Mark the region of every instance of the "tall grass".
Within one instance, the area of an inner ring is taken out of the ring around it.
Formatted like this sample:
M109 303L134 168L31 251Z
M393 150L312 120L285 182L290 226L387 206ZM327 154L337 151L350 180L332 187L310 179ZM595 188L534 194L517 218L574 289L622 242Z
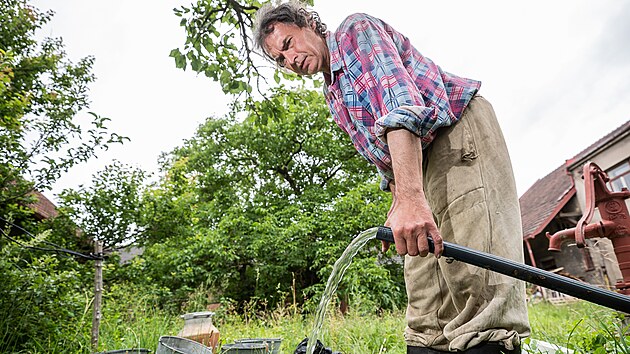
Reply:
M533 338L552 343L575 350L579 353L629 353L630 338L628 338L628 328L623 326L623 319L615 312L603 307L580 301L576 303L562 306L555 306L544 302L529 306L529 312ZM327 315L322 334L322 341L329 347L347 354L381 353L402 354L406 353L406 347L402 336L405 326L403 311L385 312L380 314L351 312L344 316L332 310ZM290 310L283 309L261 312L256 310L256 306L252 306L243 312L234 312L230 309L218 311L214 320L221 333L221 343L230 343L239 338L282 338L281 353L292 353L301 340L310 334L313 318L309 315L303 316ZM101 348L109 350L125 348L140 347L155 350L160 335L176 335L183 325L183 321L177 316L164 313L137 302L123 315L114 315L104 321L101 334ZM530 353L539 353L533 349Z
M556 306L546 302L530 305L529 317L532 328L532 333L531 337L574 350L578 353L617 353L630 354L630 328L626 316L604 307L583 301L579 301L574 303L560 306Z
M322 341L325 345L335 350L345 353L407 353L402 336L405 325L404 320L404 314L400 312L387 312L379 315L371 314L361 314L352 312L344 316L337 313L329 313L321 333ZM233 315L220 324L222 343L229 343L236 339L252 337L256 338L268 338L279 337L283 339L281 347L281 353L292 353L300 342L309 335L313 324L313 316L303 317L299 315L287 314L283 316L277 316L250 322L248 326L243 322L234 319Z
M182 320L175 315L159 308L153 298L131 293L126 293L111 301L104 309L99 338L99 349L104 351L131 348L145 348L155 350L160 336L169 334L174 336L181 328Z
M576 353L630 353L630 339L623 318L618 313L603 307L580 301L571 305L555 306L544 303L529 305L529 314L532 327L532 337L538 339L576 350ZM99 351L106 351L130 348L146 348L155 352L160 335L177 335L183 326L183 321L178 314L159 309L151 297L120 289L114 295L106 298L100 332ZM327 316L323 329L322 340L326 346L347 354L368 354L373 353L404 354L406 350L402 335L405 325L403 311L385 312L380 314L351 311L344 316L332 309ZM227 304L217 311L214 321L221 334L221 343L230 343L239 338L283 338L280 353L292 353L300 341L310 333L313 319L311 315L301 315L295 308L268 310L258 304L253 304L242 311L237 312ZM87 311L83 319L78 319L76 328L67 329L65 342L51 336L34 337L31 353L90 353L90 338L91 312ZM186 310L195 311L203 310L197 306Z

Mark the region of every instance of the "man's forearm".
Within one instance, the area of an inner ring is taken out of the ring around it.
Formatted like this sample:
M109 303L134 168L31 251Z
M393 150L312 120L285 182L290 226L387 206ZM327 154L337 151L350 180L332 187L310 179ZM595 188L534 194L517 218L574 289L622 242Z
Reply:
M396 245L397 252L402 255L407 254L413 256L418 255L425 256L429 253L427 237L432 235L435 246L435 253L438 258L442 251L442 241L441 236L433 218L433 214L424 195L422 175L422 151L420 138L405 129L399 129L387 132L387 139L393 166L395 202L389 214L387 223L392 229Z
M396 193L398 198L407 198L423 192L422 173L422 152L420 138L406 129L398 129L387 132L387 137L388 145L392 161L392 165L394 174Z

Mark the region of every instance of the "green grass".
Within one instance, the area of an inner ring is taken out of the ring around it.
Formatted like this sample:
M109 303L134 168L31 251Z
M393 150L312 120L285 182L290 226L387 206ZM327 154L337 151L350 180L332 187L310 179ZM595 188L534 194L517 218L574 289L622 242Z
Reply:
M617 312L581 301L570 305L558 306L542 303L529 306L529 314L532 327L532 337L574 349L579 353L630 353L630 338L625 338L629 328L624 328ZM134 294L106 300L100 332L99 350L104 351L131 348L146 348L155 352L160 335L177 335L183 326L183 320L177 315L156 308L152 302ZM327 346L347 354L362 354L375 353L402 354L406 352L402 335L405 325L403 312L386 312L380 315L351 312L345 316L331 312L326 318L323 330L323 341ZM218 310L214 323L221 333L221 343L230 343L239 338L283 338L281 353L291 353L300 341L310 334L313 316L301 316L288 309L279 309L262 313L251 310L246 313L231 313L229 309ZM76 336L61 342L43 337L34 339L32 353L89 353L89 338L91 313L87 313L75 329L68 329L68 337Z
M578 353L619 353L630 354L630 329L624 315L604 307L583 301L579 301L574 303L560 306L555 306L545 302L529 306L529 316L532 329L531 337L574 350Z
M351 313L345 316L331 314L327 317L321 334L323 343L333 349L347 353L406 353L402 332L405 326L403 313L385 313L379 316ZM256 337L263 338L278 337L283 338L281 353L292 353L297 346L305 337L310 336L313 320L311 316L305 318L288 314L283 316L271 316L265 319L253 321L248 324L231 318L224 322L217 324L221 332L222 342L227 343L239 338Z
M99 351L112 350L130 348L147 348L152 350L156 349L159 337L163 335L176 335L180 329L183 321L178 317L156 308L149 303L143 303L142 300L132 304L124 311L105 311L100 328L99 345Z
M532 329L532 337L573 349L583 349L583 352L595 352L599 349L603 353L626 353L615 342L622 343L620 336L614 337L616 313L608 309L584 302L578 302L570 305L556 306L544 303L529 306ZM351 313L344 316L329 312L322 333L322 339L327 346L345 353L381 353L402 354L406 352L402 335L405 325L403 312L387 312L380 315ZM230 343L239 338L283 338L281 353L291 353L300 341L311 333L312 316L303 317L280 309L275 311L266 313L233 314L219 313L214 322L221 332L221 343ZM183 325L183 321L176 316L159 313L155 310L149 310L143 315L133 309L134 316L127 316L123 321L116 317L105 319L101 334L101 349L108 350L136 347L142 347L154 350L160 335L176 335ZM614 333L606 338L602 337L609 332Z

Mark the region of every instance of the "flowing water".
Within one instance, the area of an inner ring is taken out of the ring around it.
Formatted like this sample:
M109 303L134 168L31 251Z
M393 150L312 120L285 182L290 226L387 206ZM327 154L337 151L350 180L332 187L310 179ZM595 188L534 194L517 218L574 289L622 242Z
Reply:
M354 238L343 253L340 258L336 261L331 274L328 279L327 284L317 309L314 325L308 343L306 354L313 354L323 322L327 307L332 297L335 293L342 278L345 272L350 265L353 258L362 247L370 240L375 238L378 228L376 227L364 231Z

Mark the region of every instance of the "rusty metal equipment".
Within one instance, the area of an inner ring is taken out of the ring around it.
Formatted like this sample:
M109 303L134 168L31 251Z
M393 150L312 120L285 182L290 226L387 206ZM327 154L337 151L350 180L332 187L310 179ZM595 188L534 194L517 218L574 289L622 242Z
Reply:
M618 293L603 289L566 277L504 258L465 247L447 242L443 242L444 249L442 255L469 264L484 268L498 273L561 292L575 297L630 314L630 296L623 295ZM377 232L376 239L388 242L395 243L391 228L380 226ZM434 252L433 240L428 236L429 251Z
M630 215L624 199L630 198L630 192L626 187L619 192L613 192L609 190L606 184L609 180L608 175L592 162L588 162L583 168L583 173L585 188L585 198L586 210L575 228L567 229L558 232L553 235L546 234L549 239L549 251L560 251L563 240L574 238L577 246L581 248L585 247L585 239L596 237L600 238L605 237L611 239L623 278L616 286L619 292L626 295L630 295ZM596 208L600 211L601 221L590 224Z

